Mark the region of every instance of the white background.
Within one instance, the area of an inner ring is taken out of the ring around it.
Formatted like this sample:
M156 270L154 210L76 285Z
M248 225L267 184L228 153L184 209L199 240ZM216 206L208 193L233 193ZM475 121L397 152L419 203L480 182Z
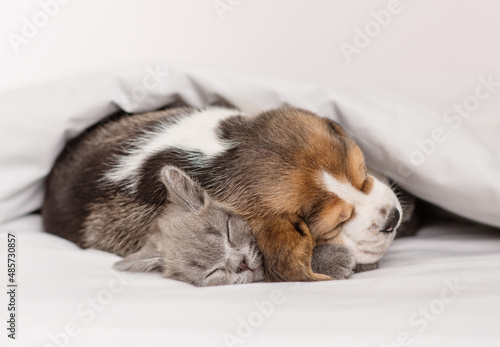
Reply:
M356 27L363 29L373 18L370 12L386 9L390 0L358 0L354 1L324 0L303 1L295 0L221 0L237 4L221 18L214 9L213 0L68 0L27 43L19 44L17 53L9 39L9 33L21 35L24 16L33 22L33 16L42 9L38 0L0 1L0 91L6 90L92 71L152 62L183 63L228 68L326 85L342 82L367 87L387 90L430 107L441 113L474 92L479 76L493 75L493 79L500 81L500 2L492 0L400 0L400 9L361 52L352 56L349 64L339 48L342 42L353 44ZM462 125L481 137L500 154L500 89L489 98L481 102L479 107Z

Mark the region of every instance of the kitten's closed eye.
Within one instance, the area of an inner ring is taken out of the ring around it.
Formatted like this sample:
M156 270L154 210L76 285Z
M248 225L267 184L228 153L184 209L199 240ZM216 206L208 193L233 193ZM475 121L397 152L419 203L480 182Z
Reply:
M226 221L227 237L228 244L229 243L233 248L236 247L234 243L231 240L231 235L230 237L231 232L230 219L229 215Z
M225 271L225 270L221 268L218 268L214 270L209 273L205 278L206 279L218 272L221 271Z

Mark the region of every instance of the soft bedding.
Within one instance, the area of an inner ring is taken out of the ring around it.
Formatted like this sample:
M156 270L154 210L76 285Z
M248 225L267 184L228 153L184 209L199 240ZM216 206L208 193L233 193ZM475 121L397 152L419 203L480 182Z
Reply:
M51 335L64 347L69 340L69 346L369 346L498 346L500 341L498 313L500 309L500 235L497 230L481 226L442 222L427 226L415 237L397 239L382 260L379 269L355 275L350 280L319 283L278 283L199 288L151 274L114 273L110 269L118 256L95 250L81 250L69 242L43 232L39 216L29 216L1 227L1 259L5 258L6 231L18 236L19 327L17 346L54 346ZM69 336L64 329L73 322L74 336ZM6 308L6 295L1 295L0 308ZM8 341L4 332L0 338L3 344ZM405 343L394 344L399 339Z
M305 84L210 69L165 66L158 64L124 70L97 73L0 94L0 128L2 132L0 139L0 181L9 183L0 186L0 221L5 221L37 209L41 206L43 180L66 141L103 117L120 109L130 112L147 111L180 101L195 107L202 107L214 102L226 101L250 114L267 109L290 105L307 109L319 115L338 121L358 143L365 154L369 166L391 177L411 193L455 213L477 221L500 227L500 161L494 152L462 127L454 128L452 123L447 123L440 114L391 97L355 90L340 86L334 90Z
M98 73L0 94L0 168L0 255L2 272L7 275L7 233L15 234L17 239L17 341L13 342L4 331L0 341L25 346L240 346L303 346L499 346L498 313L500 308L500 161L488 147L461 128L454 128L438 114L389 97L343 87L333 90L289 82L208 69L150 65L132 69ZM355 275L350 280L319 283L281 283L199 288L148 274L115 273L110 270L118 256L93 250L82 250L68 242L43 232L39 214L27 215L41 208L44 179L65 142L93 123L120 109L130 112L151 110L179 101L199 107L215 102L228 102L249 113L286 105L302 107L339 122L364 150L369 165L420 198L468 219L488 225L439 220L423 228L416 237L398 239L383 258L379 269ZM9 295L2 295L0 304L7 318Z

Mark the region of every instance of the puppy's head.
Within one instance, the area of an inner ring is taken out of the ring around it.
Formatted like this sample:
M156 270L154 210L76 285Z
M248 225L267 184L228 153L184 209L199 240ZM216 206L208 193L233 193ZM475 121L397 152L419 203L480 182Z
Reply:
M319 137L315 141L322 142L321 146L328 146L330 155L323 159L318 158L323 164L315 169L313 175L316 187L315 206L309 213L309 226L312 232L316 237L316 244L328 243L337 244L342 244L353 252L356 262L360 264L376 263L383 255L392 242L402 218L402 207L397 197L384 179L371 174L367 170L362 152L355 142L347 136L343 130L336 124L328 120L322 120L330 126L330 139Z
M330 230L316 239L318 244L324 243L343 244L353 252L357 263L366 264L377 262L383 255L392 242L402 218L402 208L396 196L387 184L372 175L360 173L359 184L345 177L337 177L326 170L317 175L317 179L327 194L332 194L329 198L331 204L319 213L312 227L313 229L330 228Z
M269 186L263 189L279 193L269 200L269 208L282 213L295 213L303 219L317 245L327 243L344 245L353 252L356 262L360 264L374 263L380 259L392 242L402 217L402 208L395 194L384 181L367 172L364 158L361 150L336 123L303 110L295 109L283 109L267 112L267 119L279 118L287 122L274 123L276 147L286 148L280 168L274 168L282 173L280 181L269 182ZM284 124L283 128L276 124Z

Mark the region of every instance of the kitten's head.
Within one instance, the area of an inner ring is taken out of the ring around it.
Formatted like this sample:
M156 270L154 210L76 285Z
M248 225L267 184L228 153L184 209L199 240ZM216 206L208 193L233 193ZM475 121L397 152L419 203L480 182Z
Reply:
M166 277L190 283L199 286L205 286L246 283L264 280L262 257L257 247L256 240L248 224L239 216L233 213L220 203L210 198L206 192L183 172L175 167L167 166L161 173L162 179L168 191L169 202L164 212L157 222L157 228L139 251L126 257L114 265L116 269L130 271L161 271Z

